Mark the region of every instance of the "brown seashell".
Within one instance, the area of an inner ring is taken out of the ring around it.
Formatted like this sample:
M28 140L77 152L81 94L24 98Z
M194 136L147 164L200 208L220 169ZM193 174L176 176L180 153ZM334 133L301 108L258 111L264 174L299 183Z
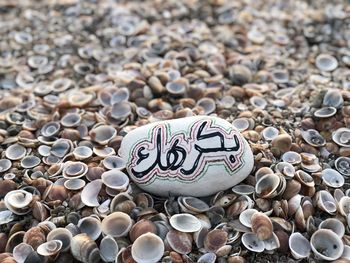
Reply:
M271 145L272 146L271 151L278 156L290 150L292 143L292 139L290 135L286 134L281 134L272 140Z
M241 256L229 256L227 260L228 263L246 263L246 260Z
M23 231L19 231L15 233L14 234L10 233L6 244L5 251L8 252L12 252L14 248L15 247L19 244L23 242L23 238L25 234L25 232Z
M45 206L41 203L37 201L35 201L32 207L32 214L34 218L41 222L42 221L43 221L50 216L49 215L48 211Z
M79 234L74 236L71 241L71 252L75 259L76 259L80 261L90 263L94 263L99 262L100 258L100 253L96 243L86 234L84 232L83 234Z
M183 233L173 229L168 232L166 236L166 240L171 248L176 252L180 254L187 254L191 252L192 250L192 236L188 233Z
M219 229L213 229L215 230L211 230L206 236L204 240L204 248L209 252L215 252L220 248L225 245L228 239L228 235L226 231Z
M282 197L287 200L288 200L300 192L301 187L301 183L299 181L292 179L294 180L291 180L287 181L286 188L284 192Z
M57 200L64 201L67 199L68 195L67 189L62 185L53 185L49 187L48 191L48 198L53 201Z
M41 227L35 226L37 227L30 228L25 234L23 238L23 242L28 244L32 246L34 250L36 250L38 246L46 242L46 237L44 232Z
M257 212L252 215L251 220L252 228L252 232L256 234L257 237L261 240L265 240L271 238L273 230L273 226L271 221L268 216L267 216L263 213Z
M134 242L137 238L143 234L150 232L150 233L157 234L157 229L155 225L152 221L146 219L142 219L135 224L134 224L130 230L129 235L131 241Z
M17 185L13 180L4 179L6 180L0 180L0 198L2 198L9 192L13 190L16 190L18 186Z

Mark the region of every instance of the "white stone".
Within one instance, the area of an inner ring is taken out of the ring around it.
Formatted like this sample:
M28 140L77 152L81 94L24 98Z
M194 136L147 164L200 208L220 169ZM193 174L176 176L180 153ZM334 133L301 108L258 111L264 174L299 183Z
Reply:
M229 188L239 183L249 175L254 165L253 154L247 142L239 132L227 121L216 117L197 116L152 123L135 129L129 132L124 138L121 145L120 153L126 164L126 168L131 179L141 188L148 192L162 196L176 196L180 195L195 196L207 196Z

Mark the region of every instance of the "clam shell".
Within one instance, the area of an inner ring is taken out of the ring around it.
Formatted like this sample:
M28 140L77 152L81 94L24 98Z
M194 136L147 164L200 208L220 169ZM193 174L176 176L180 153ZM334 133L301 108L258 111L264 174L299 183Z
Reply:
M81 200L86 206L95 207L101 205L99 204L98 195L102 187L103 182L102 181L101 179L97 179L91 182L86 185L81 193Z
M252 209L248 209L246 210L245 210L239 215L239 219L240 223L247 227L251 228L252 224L252 218L253 214L254 214L259 211Z
M333 197L329 192L325 190L322 190L316 193L316 202L319 208L324 211L330 214L331 214L335 213L337 208L335 199Z
M58 122L49 122L45 124L44 125L41 129L41 134L45 137L51 137L57 135L60 129L60 123Z
M249 250L254 252L259 253L264 251L265 247L264 241L258 239L256 235L252 233L244 233L241 238L241 241L244 246Z
M219 229L216 229L209 231L204 240L204 247L206 251L211 252L215 252L226 244L228 240L228 235L226 231Z
M332 133L332 138L335 143L341 146L348 147L350 147L350 129L348 128L340 128L338 129Z
M0 172L5 172L11 168L12 164L12 162L10 160L6 159L0 159Z
M258 212L257 212L253 214L251 218L251 224L252 232L261 240L266 240L271 238L272 237L273 229L272 223L268 216L267 217L264 213Z
M88 158L92 156L93 152L92 149L86 146L78 146L73 150L73 154L76 160L83 160Z
M319 109L314 112L314 116L320 118L328 118L336 114L337 110L335 107L324 107L320 109Z
M274 139L279 135L279 130L274 127L267 127L262 131L262 135L264 139L268 141L272 141Z
M35 156L31 155L27 156L25 156L21 161L21 166L26 169L33 168L36 166L37 166L41 163L41 159Z
M107 235L101 240L100 245L100 253L102 260L104 260L106 262L114 262L114 261L116 258L119 251L119 249L117 241L111 236Z
M194 216L190 214L184 213L182 214L177 214L172 216L169 221L171 226L175 229L182 232L195 232L200 230L201 226L202 226L200 221Z
M11 160L18 160L23 158L26 154L26 148L19 144L13 144L6 149L5 154L6 158L10 159Z
M30 211L29 205L33 199L33 195L30 193L26 191L22 190L15 190L11 191L5 195L4 200L6 207L11 211L16 214L21 215L29 213Z
M325 184L330 187L335 188L339 188L343 186L345 182L344 177L338 172L336 170L327 168L322 171L322 179L324 183Z
M103 183L110 188L116 190L122 191L126 190L129 184L129 178L126 174L122 172L118 169L113 169L103 173L101 177Z
M111 139L117 135L117 131L112 127L107 125L101 125L91 130L90 133L89 133L92 140L102 145L106 145Z
M37 252L38 254L46 257L47 256L51 256L55 255L59 253L62 247L62 241L58 240L52 240L42 244L37 248Z
M184 233L173 229L169 231L168 232L166 236L166 241L173 250L180 254L187 254L191 252L192 248L192 236L188 233Z
M155 224L151 221L146 219L142 219L133 225L129 233L130 240L133 242L140 236L144 234L149 232L150 233L157 234L157 228Z
M231 189L233 193L240 195L248 195L253 194L255 190L254 186L242 184L240 184L235 186Z
M197 261L197 263L215 263L217 257L215 253L210 252L203 254Z
M248 119L243 117L244 118L238 118L233 121L232 124L237 130L241 132L246 130L250 127L250 123Z
M274 174L267 174L263 176L257 181L257 182L255 186L255 191L257 195L258 196L262 198L271 198L277 195L276 194L275 190L276 191L280 183L280 178L278 175Z
M79 179L75 178L77 179L70 179L64 182L64 186L66 189L74 191L82 189L85 186L86 182L84 180L80 179Z
M110 170L113 169L117 169L121 170L125 168L126 166L125 162L122 157L116 156L108 156L103 160L103 164L105 168Z
M340 237L342 237L345 233L345 228L343 223L339 220L335 218L327 218L326 220L322 221L319 225L319 229L327 229L331 230L335 233Z
M335 70L338 66L338 63L335 57L332 56L327 54L321 54L316 57L315 64L318 69L322 71L331 71Z
M338 171L339 172L345 176L350 176L350 158L348 157L340 157L335 160L335 166Z
M301 161L301 157L299 153L292 151L287 151L289 152L285 152L282 156L283 163L284 162L285 162L295 165L295 164L299 164Z
M75 259L76 259L83 262L90 263L94 263L99 262L100 258L100 252L96 244L87 234L83 233L84 234L79 234L74 236L71 241L71 252Z
M338 259L343 253L344 249L344 245L341 239L337 234L330 230L326 229L320 229L313 233L311 237L310 242L311 248L317 258L330 261Z
M13 252L13 256L17 263L24 263L29 254L35 250L29 245L25 243L21 243L14 247L12 254Z
M105 235L109 235L113 237L119 237L126 236L130 230L132 226L133 223L129 215L125 213L121 212L114 212L104 218L101 225L102 231Z
M70 247L71 240L73 236L71 232L68 230L64 228L55 228L48 233L47 237L47 241L56 240L60 240L62 243L61 251L68 251Z
M209 205L200 199L195 197L179 197L178 200L180 207L182 207L182 211L194 214L207 212L209 209Z
M82 233L86 233L92 240L97 240L101 234L102 233L101 226L101 221L95 217L91 216L87 217L80 219L77 225Z
M298 232L294 232L289 238L289 246L291 253L295 259L300 259L309 257L311 250L310 242L301 234Z
M134 260L139 263L148 263L157 262L162 258L164 251L164 244L161 238L160 238L156 235L152 233L146 233L137 238L133 244L131 249L131 253Z

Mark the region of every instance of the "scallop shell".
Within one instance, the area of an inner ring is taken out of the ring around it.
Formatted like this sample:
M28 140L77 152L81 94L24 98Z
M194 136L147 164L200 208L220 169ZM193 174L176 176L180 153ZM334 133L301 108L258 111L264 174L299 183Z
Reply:
M146 233L137 238L133 244L131 249L131 253L134 260L139 263L149 263L158 262L162 257L164 253L164 244L161 238L160 238L156 235L152 233Z

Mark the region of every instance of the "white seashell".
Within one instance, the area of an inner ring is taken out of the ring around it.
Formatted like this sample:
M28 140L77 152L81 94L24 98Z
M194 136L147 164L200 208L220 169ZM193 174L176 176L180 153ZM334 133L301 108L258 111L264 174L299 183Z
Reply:
M197 263L215 263L217 257L215 253L211 252L209 252L207 253L202 255L197 261Z
M103 184L101 179L97 179L87 184L84 188L81 193L81 199L82 201L86 206L95 207L100 205L98 199L98 195L102 187L102 183Z
M255 191L257 195L258 196L262 198L272 198L276 196L277 194L276 190L280 184L281 179L278 175L274 174L267 174L263 176L257 181L257 182L255 186Z
M120 150L120 154L124 159L129 176L139 187L150 193L163 196L175 195L194 196L207 196L234 186L246 178L252 169L254 164L252 152L247 142L230 123L217 117L197 116L153 123L131 130L123 139Z
M250 228L252 226L251 222L251 218L254 213L259 212L255 209L247 209L243 211L239 216L239 221L245 226Z
M180 214L177 214L172 216L169 221L171 226L175 229L181 232L194 232L199 231L202 225L199 219L198 219L194 216L190 214L184 213Z
M114 262L114 261L116 258L119 251L118 244L116 240L111 236L107 235L101 240L100 245L100 254L102 259L106 262Z
M339 188L343 186L345 182L345 180L343 176L340 173L333 169L327 168L322 171L322 178L324 183L328 186L334 188Z
M55 240L59 240L62 242L62 246L61 251L63 252L68 251L70 247L70 243L72 238L73 237L71 232L68 229L64 228L56 228L52 230L51 230L47 236L47 241Z
M131 228L133 223L129 215L125 213L121 212L113 212L102 220L101 228L103 233L106 235L110 235L113 237L119 237L126 236Z
M133 244L131 250L132 257L136 262L141 263L151 263L158 262L162 257L164 253L164 244L161 238L160 238L156 235L152 233L146 233L137 238Z
M264 243L265 249L269 251L277 249L280 247L280 242L278 238L275 233L272 233L272 237L268 239L263 241Z
M337 209L336 202L332 195L327 191L326 190L322 190L316 193L316 201L319 208L328 213L331 214L335 213Z
M11 191L5 195L4 200L6 207L11 211L16 214L21 215L28 213L30 210L29 205L30 203L33 199L33 195L30 193L24 190L15 190Z
M127 175L119 170L120 169L113 169L103 173L101 177L103 183L107 186L112 189L121 191L126 190L129 184L129 179Z
M324 260L332 261L338 259L343 253L344 249L344 245L341 239L337 234L330 230L326 229L320 229L313 233L311 237L310 242L311 248L317 258Z
M343 196L338 203L338 211L339 211L341 215L346 216L350 213L350 197L348 196Z
M265 247L264 241L260 240L255 234L251 233L244 233L241 238L241 241L244 246L249 250L254 252L259 253L264 251Z
M345 259L350 261L350 246L346 245L344 245L344 249L343 253L341 257L341 259Z
M34 250L31 246L25 243L21 243L14 247L13 252L13 256L17 263L24 263L29 254L33 252Z
M77 225L82 233L86 233L92 240L97 240L101 234L102 233L101 226L101 221L95 217L91 216L87 217L80 219Z
M59 253L62 247L62 241L58 240L52 240L42 244L37 248L37 252L38 254L46 257L47 256L51 256L55 255Z
M290 235L289 240L289 246L291 253L295 259L300 259L308 257L310 255L311 249L310 243L303 235L298 232L294 232L294 233Z
M327 229L331 230L335 233L340 237L343 237L345 233L345 227L343 223L339 220L335 218L327 218L326 220L322 221L319 225L319 229Z

